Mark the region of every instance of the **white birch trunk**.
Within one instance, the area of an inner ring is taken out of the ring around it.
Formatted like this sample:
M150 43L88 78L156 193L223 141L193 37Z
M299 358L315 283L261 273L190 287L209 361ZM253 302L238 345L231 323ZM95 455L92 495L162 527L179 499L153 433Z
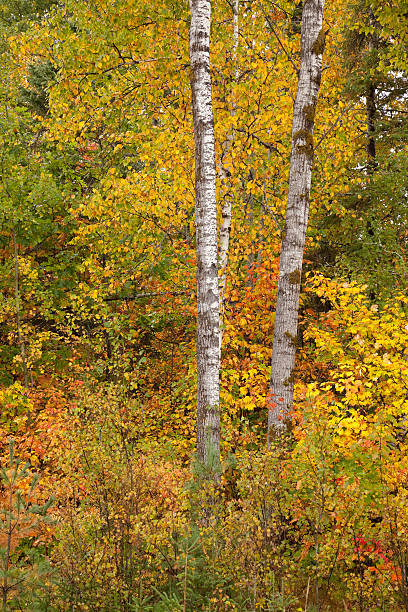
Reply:
M280 436L286 429L289 422L293 401L295 357L296 350L299 300L305 240L308 221L313 160L314 154L313 135L315 111L321 79L322 59L325 37L323 26L324 0L306 0L303 9L301 37L301 59L298 84L293 114L289 186L285 228L282 239L272 357L269 406L268 415L268 444L274 436Z
M227 270L229 255L229 249L232 215L232 203L231 198L228 192L228 173L221 160L221 180L224 191L224 196L222 206L222 214L219 241L220 275L219 283L220 293L220 321L219 344L221 353L224 318L224 306ZM237 55L239 40L239 0L233 0L233 39L232 62L233 86L237 83L238 77ZM225 142L223 148L223 157L228 154L234 142L234 132L232 129ZM233 92L231 115L235 117L236 109L235 92Z
M220 369L219 330L219 297L218 274L215 145L209 49L210 41L211 13L211 0L191 0L190 52L192 101L194 127L195 152L196 230L197 272L197 456L206 468L217 471L220 461L219 373Z

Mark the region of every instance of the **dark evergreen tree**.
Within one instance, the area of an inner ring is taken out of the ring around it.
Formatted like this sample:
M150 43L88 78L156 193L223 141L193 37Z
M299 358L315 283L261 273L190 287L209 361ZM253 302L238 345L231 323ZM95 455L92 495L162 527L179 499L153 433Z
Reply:
M408 220L408 207L406 201L408 185L408 159L404 144L408 136L406 124L408 79L408 73L401 71L397 72L387 65L384 59L392 40L384 38L373 7L369 0L350 1L350 21L345 27L341 52L344 68L347 74L344 96L359 106L365 118L361 126L361 138L355 144L353 164L348 170L353 187L346 193L339 193L338 198L346 209L346 215L331 214L321 219L322 239L313 257L328 270L346 275L351 279L368 284L371 300L380 301L387 294L403 289L408 278L406 229ZM355 178L360 180L357 188Z

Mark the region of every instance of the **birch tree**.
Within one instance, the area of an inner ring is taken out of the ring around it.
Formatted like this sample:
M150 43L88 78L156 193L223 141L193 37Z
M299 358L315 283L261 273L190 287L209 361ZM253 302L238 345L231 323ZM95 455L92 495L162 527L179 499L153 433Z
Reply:
M227 271L229 255L229 249L232 215L232 204L231 197L228 192L229 172L221 162L221 179L225 192L222 207L220 234L219 242L220 252L220 278L219 282L220 292L220 332L219 336L220 350L221 352L224 317L224 305ZM233 88L237 84L238 80L238 71L237 56L239 40L239 0L233 0L232 10L233 12L233 38L232 61ZM227 156L233 145L235 136L234 130L231 130L223 146L223 157ZM235 91L233 91L231 116L235 116L236 112L236 106Z
M195 153L195 195L197 272L197 456L206 468L217 470L219 464L220 446L219 389L220 354L219 335L219 296L218 273L216 183L215 146L210 61L211 0L191 0L190 50L192 103L194 127Z
M325 41L325 33L323 29L323 20L324 0L306 0L303 9L301 35L301 56L297 90L293 114L289 185L285 226L282 238L272 357L268 419L268 444L273 436L282 434L286 428L293 401L295 356L296 352L299 301L305 240L308 221L312 172L314 154L313 133L316 107L321 79L322 57Z

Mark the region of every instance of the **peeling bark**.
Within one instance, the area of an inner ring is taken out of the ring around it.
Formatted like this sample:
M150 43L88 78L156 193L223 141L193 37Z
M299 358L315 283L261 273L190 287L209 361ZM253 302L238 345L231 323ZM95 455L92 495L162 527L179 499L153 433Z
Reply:
M308 221L313 160L314 154L313 133L316 107L321 78L325 33L323 29L323 20L324 0L306 0L303 10L301 36L301 58L297 91L293 113L292 136L289 185L285 227L282 239L273 346L268 417L268 445L272 438L283 434L288 425L293 402L294 378L300 288L305 240Z
M215 146L209 49L210 43L211 11L211 0L191 0L190 50L192 103L194 126L195 154L195 191L197 271L197 453L199 461L208 469L216 473L220 462L219 376L220 366L219 333L219 296L218 273L216 185Z

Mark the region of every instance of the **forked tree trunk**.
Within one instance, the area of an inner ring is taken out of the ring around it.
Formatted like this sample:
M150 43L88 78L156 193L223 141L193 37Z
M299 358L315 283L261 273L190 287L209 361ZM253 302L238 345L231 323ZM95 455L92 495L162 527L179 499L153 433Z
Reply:
M217 471L220 460L219 376L220 366L219 325L219 297L218 274L216 185L215 146L209 48L210 42L211 12L211 0L191 0L190 52L192 100L195 147L195 191L197 272L197 457L207 469Z
M313 160L314 156L313 134L315 113L321 79L322 61L325 39L323 24L324 0L306 0L303 9L301 36L301 59L297 91L293 113L292 136L289 185L285 227L282 239L271 369L270 394L268 417L268 444L274 436L280 436L286 429L293 403L294 372L297 336L299 300L305 240L308 221Z

